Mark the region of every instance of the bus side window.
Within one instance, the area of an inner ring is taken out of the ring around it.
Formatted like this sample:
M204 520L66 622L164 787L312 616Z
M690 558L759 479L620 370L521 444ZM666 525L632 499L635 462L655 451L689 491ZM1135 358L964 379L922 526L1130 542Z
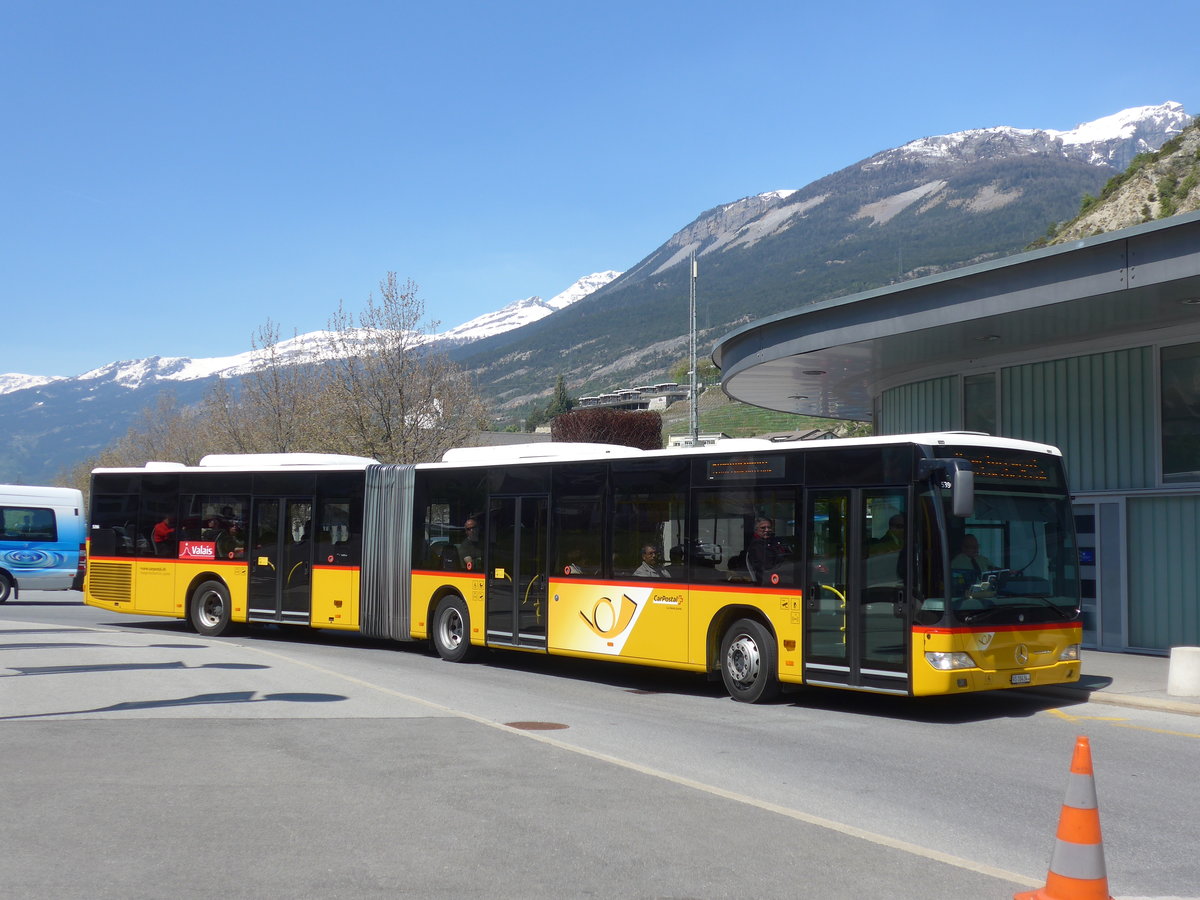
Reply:
M686 576L684 564L670 565L670 549L680 543L684 536L686 500L689 471L687 460L656 460L652 462L622 461L613 464L613 514L610 520L614 576L632 576L643 564L643 549L648 546L656 548L669 571L660 576L682 581Z
M603 527L602 522L603 501L600 497L576 497L566 496L560 498L554 513L555 519L556 552L554 574L566 577L579 576L597 576L601 574L602 542Z
M136 544L136 527L138 500L137 494L98 494L93 497L92 528L91 535L94 543L104 548L103 552L92 549L95 556L134 556Z

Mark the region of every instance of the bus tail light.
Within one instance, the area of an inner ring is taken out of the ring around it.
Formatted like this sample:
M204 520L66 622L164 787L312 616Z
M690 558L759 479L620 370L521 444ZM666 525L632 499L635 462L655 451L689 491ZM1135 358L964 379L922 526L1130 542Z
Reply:
M975 668L976 664L972 657L967 652L925 652L926 660L933 668L942 671L970 668Z
M1059 661L1076 661L1080 659L1080 655L1081 645L1077 643L1068 645L1059 655Z

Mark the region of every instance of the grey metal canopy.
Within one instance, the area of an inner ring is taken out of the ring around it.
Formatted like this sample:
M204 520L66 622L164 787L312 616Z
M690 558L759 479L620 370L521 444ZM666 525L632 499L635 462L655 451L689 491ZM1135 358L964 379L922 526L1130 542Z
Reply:
M1198 211L1000 260L806 306L743 326L719 339L712 356L722 371L722 388L735 399L766 408L809 415L866 421L872 419L873 397L885 387L963 368L1043 356L1054 348L1126 336L1130 345L1200 328L1200 215Z

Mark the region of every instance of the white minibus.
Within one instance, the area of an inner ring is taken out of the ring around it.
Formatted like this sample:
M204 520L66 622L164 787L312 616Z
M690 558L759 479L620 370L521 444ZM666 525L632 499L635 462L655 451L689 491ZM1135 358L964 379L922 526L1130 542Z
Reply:
M81 491L70 488L17 485L0 485L0 604L19 594L19 590L58 590L79 589L81 580L81 555L85 538L85 513Z

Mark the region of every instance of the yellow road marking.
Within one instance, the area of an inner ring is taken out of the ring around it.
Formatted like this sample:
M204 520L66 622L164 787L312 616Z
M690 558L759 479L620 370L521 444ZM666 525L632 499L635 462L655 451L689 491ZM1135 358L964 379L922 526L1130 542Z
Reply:
M1130 723L1127 719L1119 717L1085 716L1069 714L1060 709L1055 708L1046 711L1051 714L1070 722L1087 721L1095 721L1107 723L1114 727L1123 728L1170 736L1177 736L1195 739L1200 739L1200 733L1193 733L1149 727Z

